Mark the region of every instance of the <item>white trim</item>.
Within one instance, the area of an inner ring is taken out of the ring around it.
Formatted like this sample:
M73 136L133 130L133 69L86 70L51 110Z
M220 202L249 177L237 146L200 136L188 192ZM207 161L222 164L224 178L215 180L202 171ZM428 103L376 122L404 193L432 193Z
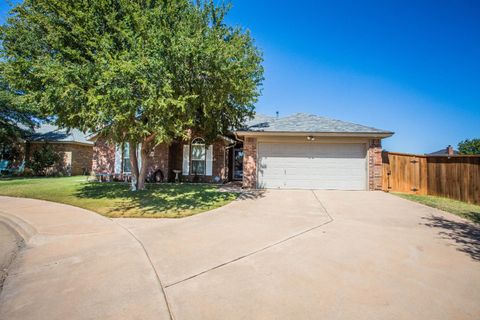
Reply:
M138 167L139 173L142 167L142 156L141 151L142 143L138 143L140 144L137 147L137 161Z
M184 144L183 147L182 169L182 175L187 176L190 174L190 145L188 144Z
M206 150L206 160L205 158L206 164L205 175L208 176L212 176L213 162L213 145L209 145L207 149Z
M114 173L116 174L120 174L123 170L122 166L123 158L123 146L120 144L116 143L115 145L114 160Z

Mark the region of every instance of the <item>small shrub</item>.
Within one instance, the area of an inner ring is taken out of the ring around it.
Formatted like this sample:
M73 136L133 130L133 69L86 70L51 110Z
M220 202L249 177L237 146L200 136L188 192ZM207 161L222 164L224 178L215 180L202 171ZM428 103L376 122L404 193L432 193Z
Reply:
M32 158L30 161L29 166L33 171L35 175L43 176L48 174L51 170L50 169L58 163L61 157L58 153L56 153L52 146L46 144L40 149L38 149L33 152Z

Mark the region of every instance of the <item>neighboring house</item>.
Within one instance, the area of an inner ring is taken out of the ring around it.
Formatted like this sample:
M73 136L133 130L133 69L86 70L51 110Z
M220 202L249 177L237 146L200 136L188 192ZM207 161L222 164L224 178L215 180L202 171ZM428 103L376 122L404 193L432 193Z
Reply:
M68 131L65 129L60 129L56 126L48 124L43 124L34 130L33 134L25 140L25 158L27 161L31 159L34 152L40 149L47 144L52 147L54 151L61 155L61 160L58 166L58 170L70 175L74 175L89 174L91 170L93 147L93 143L87 139L87 135L76 129L72 129Z
M236 180L243 181L243 186L249 188L337 189L348 190L380 190L382 186L382 174L381 139L392 136L393 132L382 130L338 120L334 120L318 116L299 113L282 118L259 115L246 123L245 127L217 140L211 146L206 146L201 136L193 136L190 140L158 145L150 155L147 172L158 176L160 172L164 179L172 182L175 176L174 171L180 171L182 181L221 182ZM93 169L96 173L111 174L117 176L128 175L130 170L128 155L128 145L123 146L111 144L105 138L95 137Z
M455 151L451 145L449 145L445 148L428 154L426 155L431 156L445 156L458 155L459 153L456 149Z

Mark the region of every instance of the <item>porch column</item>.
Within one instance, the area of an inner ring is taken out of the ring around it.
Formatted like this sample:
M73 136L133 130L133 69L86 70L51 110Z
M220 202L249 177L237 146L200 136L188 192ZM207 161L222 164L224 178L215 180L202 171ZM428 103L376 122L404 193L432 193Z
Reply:
M368 180L369 178L369 190L382 190L382 173L383 169L382 164L382 148L380 139L371 139L369 146L368 155L369 175Z
M257 172L256 168L257 156L257 138L246 137L243 148L244 153L243 164L243 187L248 188L256 188Z

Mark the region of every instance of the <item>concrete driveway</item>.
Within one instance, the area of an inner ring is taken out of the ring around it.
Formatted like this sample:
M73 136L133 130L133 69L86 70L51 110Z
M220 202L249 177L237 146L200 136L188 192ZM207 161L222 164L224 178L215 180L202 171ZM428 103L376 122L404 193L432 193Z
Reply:
M44 319L87 319L95 318L162 319L362 319L479 319L480 312L480 227L452 215L380 192L304 191L268 191L267 193L251 196L210 212L178 220L132 219L107 219L80 209L43 202L36 209L33 200L0 198L0 210L36 228L36 232L19 255L10 271L0 298L0 318ZM27 203L23 208L18 206L18 201ZM41 227L47 219L49 226Z

